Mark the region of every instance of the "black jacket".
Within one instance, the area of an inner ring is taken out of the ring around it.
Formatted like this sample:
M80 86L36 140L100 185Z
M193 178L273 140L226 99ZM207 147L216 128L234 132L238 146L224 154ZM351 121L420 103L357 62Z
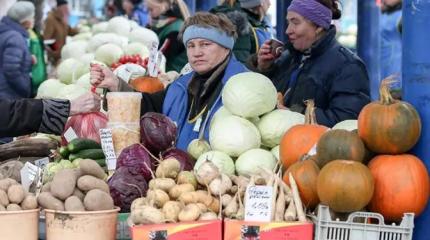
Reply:
M29 99L12 100L0 99L0 137L12 137L30 134L34 132L38 132L59 135L63 132L65 124L69 115L70 108L70 104L68 100L51 100Z
M327 32L307 53L303 54L297 51L287 42L287 50L283 52L280 58L275 61L274 65L270 71L263 73L272 79L279 92L285 94L284 105L294 111L303 113L305 109L304 101L310 99L314 99L316 106L316 117L319 124L331 127L341 121L349 119L357 119L359 113L364 106L370 102L369 80L366 68L364 64L357 56L337 42L335 38L336 31L333 25ZM299 68L296 83L290 83L292 73ZM250 65L256 68L256 56L254 56Z

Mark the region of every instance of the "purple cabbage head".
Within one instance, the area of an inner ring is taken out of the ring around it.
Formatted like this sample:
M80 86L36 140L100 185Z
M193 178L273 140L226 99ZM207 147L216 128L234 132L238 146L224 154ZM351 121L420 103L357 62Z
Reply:
M147 181L151 181L152 177L151 171L154 171L155 167L153 160L143 146L139 144L134 144L122 150L117 160L117 169L121 167L129 167L131 172L135 175L139 174L143 176Z
M165 115L159 113L149 112L141 117L140 124L141 141L143 145L149 149L153 153L158 156L159 153L166 150L171 147L175 145L176 138L177 132L177 128L173 121Z
M120 207L122 213L130 212L130 208L133 201L138 198L146 196L146 193L148 189L148 185L143 175L133 173L132 168L128 167L119 167L115 172L113 176L109 179L108 183L111 195L114 201L115 206Z

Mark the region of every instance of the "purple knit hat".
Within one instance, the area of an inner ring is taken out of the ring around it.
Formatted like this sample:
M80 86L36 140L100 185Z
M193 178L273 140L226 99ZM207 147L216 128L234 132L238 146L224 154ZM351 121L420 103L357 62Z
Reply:
M297 13L321 27L327 29L330 27L332 18L332 11L328 8L316 0L293 0L288 8L288 11L292 11Z

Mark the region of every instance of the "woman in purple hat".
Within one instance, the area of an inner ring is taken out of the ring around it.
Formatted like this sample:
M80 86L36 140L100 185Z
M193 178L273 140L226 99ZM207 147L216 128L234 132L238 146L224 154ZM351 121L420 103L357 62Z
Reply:
M330 127L341 121L349 119L357 119L359 112L370 101L369 92L369 80L366 67L360 58L337 42L335 38L336 32L335 26L331 24L332 20L339 19L341 15L337 0L293 0L288 9L287 16L288 26L286 32L288 39L283 51L279 52L274 41L266 41L260 49L257 55L251 59L251 64L254 69L265 74L271 78L278 90L283 96L283 105L293 111L304 112L305 108L304 100L314 99L316 106L316 117L318 123Z

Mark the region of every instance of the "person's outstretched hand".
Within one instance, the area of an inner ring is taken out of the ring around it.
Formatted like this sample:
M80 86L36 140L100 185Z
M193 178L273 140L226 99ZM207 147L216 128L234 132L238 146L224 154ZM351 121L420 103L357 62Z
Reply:
M70 102L70 115L74 115L78 114L91 112L95 112L100 110L101 100L101 98L98 94L94 93L87 93L83 95Z
M90 82L94 87L101 88L106 88L113 92L118 91L119 79L115 75L109 68L102 66L98 64L91 64L90 75Z
M267 70L271 67L275 60L275 56L272 53L271 40L268 40L264 42L258 52L258 70L262 71L266 71Z

